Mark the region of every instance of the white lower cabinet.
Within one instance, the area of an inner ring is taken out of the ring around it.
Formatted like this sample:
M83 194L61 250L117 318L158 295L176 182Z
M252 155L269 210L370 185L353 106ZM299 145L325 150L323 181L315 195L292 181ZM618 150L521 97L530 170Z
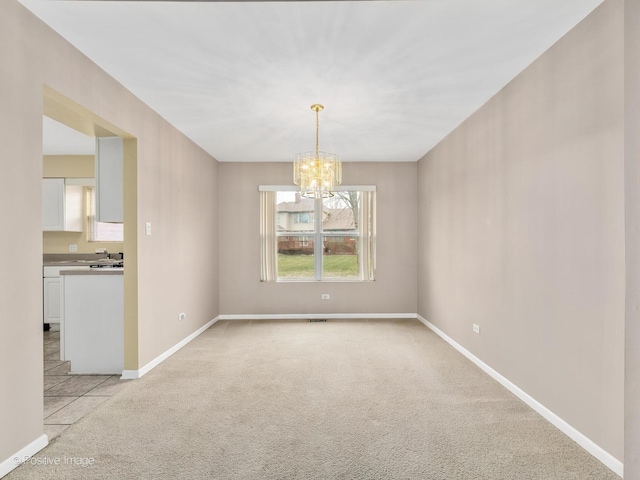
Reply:
M80 267L76 266L44 266L43 271L43 324L60 324L62 316L62 297L60 272L64 270L90 270L89 266Z
M62 273L62 299L61 348L64 352L64 360L70 361L70 373L79 374L122 374L124 367L124 290L122 269L111 269L107 272L74 272L70 274Z
M61 310L60 309L61 298L60 285L60 277L55 278L43 278L43 322L46 324L59 323Z

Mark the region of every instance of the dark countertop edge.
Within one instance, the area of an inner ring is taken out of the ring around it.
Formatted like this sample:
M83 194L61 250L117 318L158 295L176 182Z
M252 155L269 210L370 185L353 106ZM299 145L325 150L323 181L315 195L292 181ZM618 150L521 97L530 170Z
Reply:
M65 266L63 267L70 266L88 266L91 264L89 263L82 263L75 261L53 261L51 262L44 262L43 265L45 267L60 267Z
M66 261L73 262L79 260L94 260L107 259L108 257L106 253L94 254L96 253L43 253L43 261L45 264L49 262L55 262Z
M75 267L87 267L91 265L109 265L115 263L122 262L119 260L110 260L102 259L104 260L80 261L52 261L43 263L43 267L66 267L70 266Z

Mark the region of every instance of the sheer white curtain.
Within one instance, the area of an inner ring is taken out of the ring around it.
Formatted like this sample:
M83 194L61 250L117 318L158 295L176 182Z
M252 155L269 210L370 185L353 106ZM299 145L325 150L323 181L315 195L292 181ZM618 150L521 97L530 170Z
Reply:
M375 223L376 213L376 194L375 190L369 190L365 191L361 191L361 227L360 232L362 257L362 270L363 280L373 281L375 279L376 261L375 249L376 227Z
M277 280L277 269L276 262L277 254L276 237L275 214L275 207L276 191L268 191L260 190L260 226L261 248L261 281L266 282Z

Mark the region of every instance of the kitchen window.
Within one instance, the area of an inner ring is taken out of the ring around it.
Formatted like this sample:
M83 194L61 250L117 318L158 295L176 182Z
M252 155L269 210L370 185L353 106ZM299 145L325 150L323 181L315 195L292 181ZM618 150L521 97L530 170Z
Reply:
M123 242L124 238L123 223L112 223L98 222L96 216L96 194L95 187L85 187L86 197L86 208L88 225L87 234L87 240L90 242Z
M261 281L374 281L375 269L375 187L341 187L332 198L312 199L303 197L292 187L260 186L261 206Z

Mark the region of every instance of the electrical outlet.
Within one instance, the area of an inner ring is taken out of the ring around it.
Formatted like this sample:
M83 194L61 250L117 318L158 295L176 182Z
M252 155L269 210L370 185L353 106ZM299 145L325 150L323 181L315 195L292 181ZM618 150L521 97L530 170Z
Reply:
M76 252L78 251L78 247L77 244L69 244L69 252Z
M474 323L473 325L473 329L474 333L479 334L480 334L480 326Z
M179 321L181 321L185 319L186 317L186 313L179 313L178 318Z
M321 297L322 300L328 300L330 299L330 295L328 294L322 294Z
M145 227L145 234L148 236L152 235L151 234L151 222L146 222Z

